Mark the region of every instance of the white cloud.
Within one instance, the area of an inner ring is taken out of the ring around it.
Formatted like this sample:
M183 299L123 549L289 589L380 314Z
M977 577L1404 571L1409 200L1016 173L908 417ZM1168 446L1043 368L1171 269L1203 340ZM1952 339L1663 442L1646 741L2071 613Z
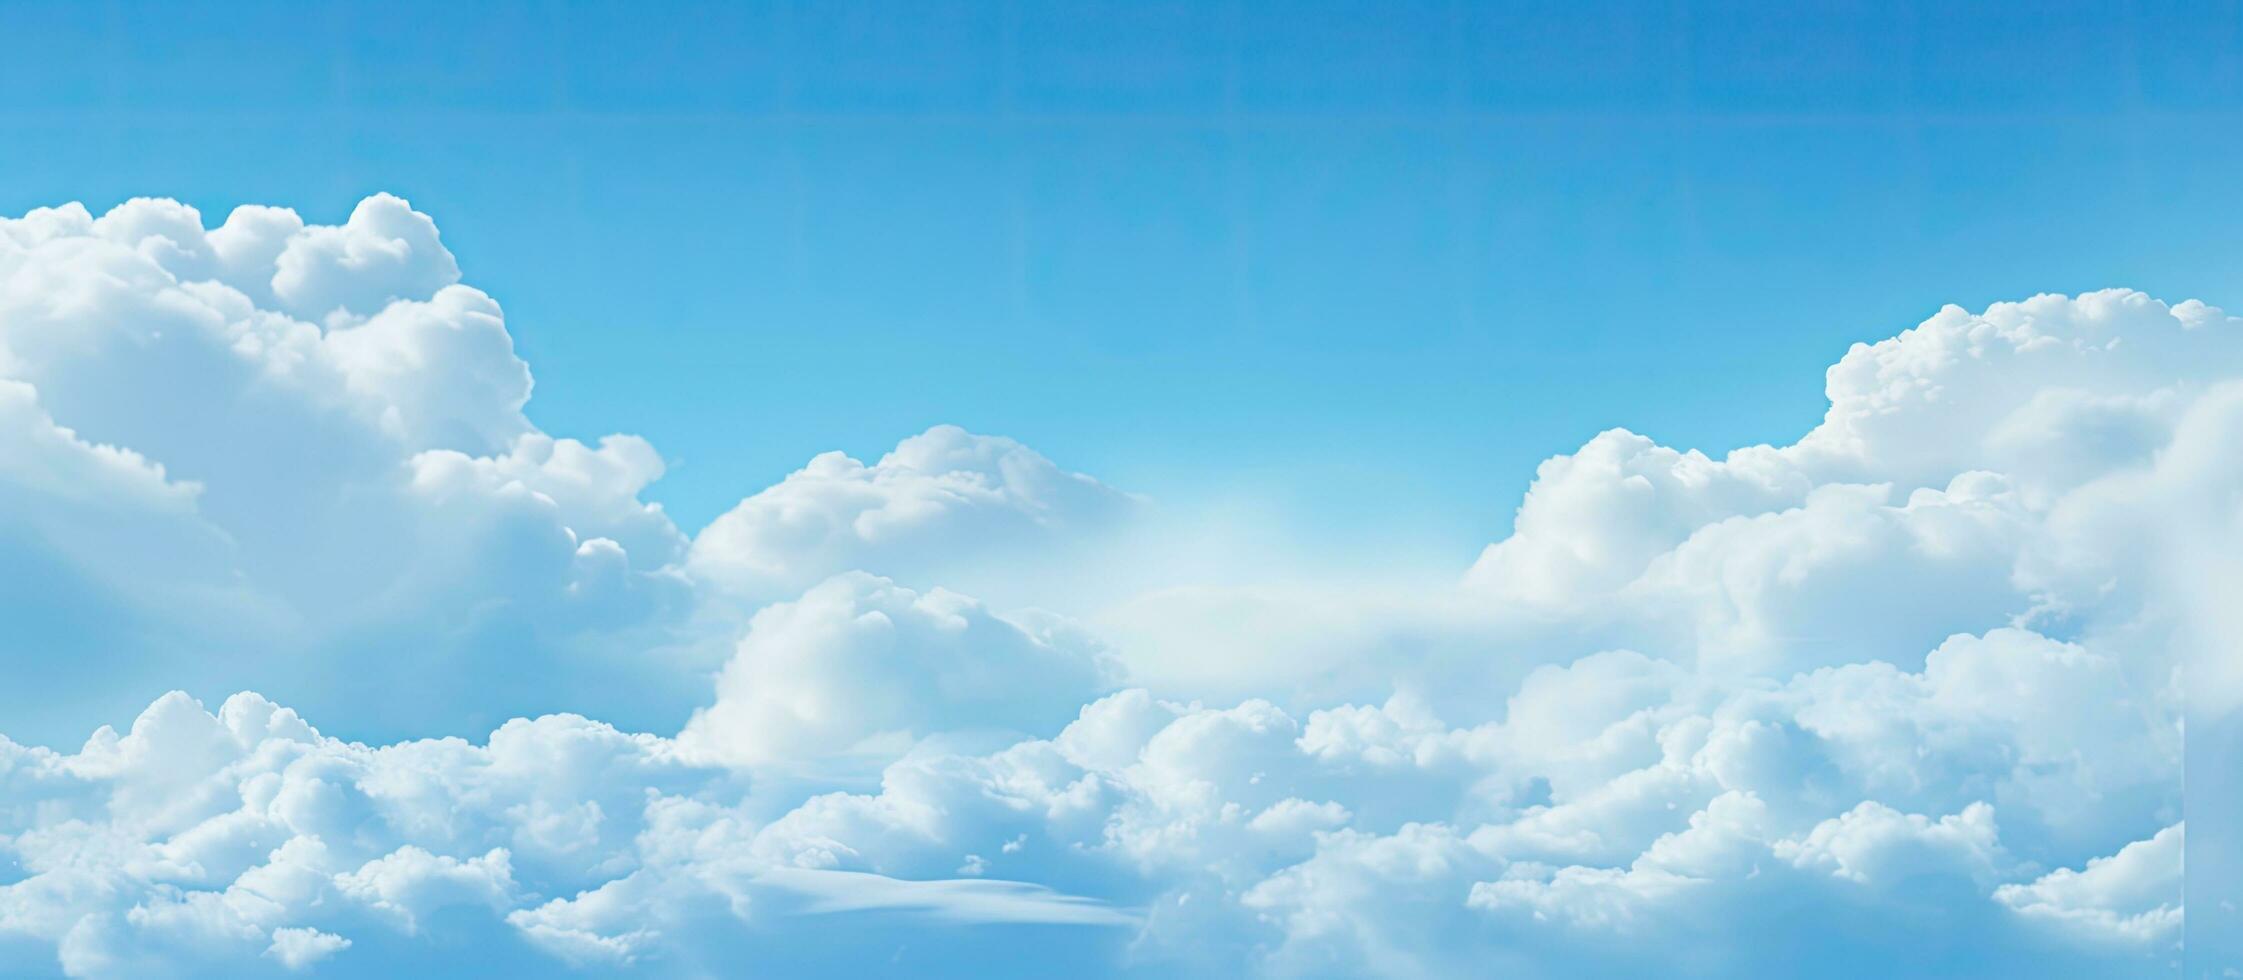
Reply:
M335 935L308 928L283 927L273 931L271 943L266 953L290 970L302 970L350 947L350 941Z
M496 495L516 486L550 501L580 541L601 538L617 543L627 554L658 568L682 556L685 540L658 504L642 501L638 495L663 475L665 464L650 444L635 435L604 436L595 448L577 440L532 433L517 439L504 454L480 457L450 450L430 450L412 458L414 484L428 492L452 483L474 483L482 493Z
M317 320L337 313L371 315L399 300L424 300L459 280L460 271L451 253L441 244L435 223L398 197L379 193L362 201L341 226L311 226L295 229L274 259L269 285L286 310L302 318ZM231 231L237 219L245 221L237 253L265 251L254 223L280 224L271 214L237 211L225 226Z
M837 452L823 453L778 484L753 494L697 535L689 564L694 573L735 595L762 600L789 596L836 573L862 569L892 577L910 586L963 585L955 576L979 577L1001 563L1027 561L1048 568L1083 537L1110 532L1140 506L1136 500L1085 475L1064 470L1020 443L943 425L907 439L871 466Z
M1050 635L991 613L971 599L941 590L921 594L860 572L830 579L794 600L768 606L754 616L734 656L717 679L715 704L696 712L680 739L686 748L704 757L753 766L810 765L833 755L892 756L918 735L969 728L1034 731L1057 725L1104 686L1098 651L1065 632Z
M43 940L71 976L204 975L265 957L293 970L383 936L410 941L436 928L480 936L510 930L567 961L624 963L696 940L709 902L739 919L905 909L937 921L1127 926L1131 916L1110 905L1015 880L897 880L871 873L808 874L754 846L755 823L730 772L684 764L673 742L562 715L509 722L479 746L451 738L372 747L325 738L292 713L252 694L236 695L215 715L182 694L153 703L123 736L104 729L68 755L0 740L0 849L24 875L0 885L0 936Z
M1750 794L1733 791L1717 796L1689 818L1688 826L1662 835L1625 866L1512 864L1500 879L1473 884L1468 905L1495 915L1522 908L1537 922L1557 921L1594 930L1628 930L1640 915L1652 914L1663 904L1689 900L1715 879L1740 877L1755 871L1754 858L1767 852L1764 805Z
M1772 512L1804 502L1811 481L1778 453L1763 446L1739 450L1718 464L1697 451L1678 452L1621 428L1600 433L1574 453L1545 460L1518 511L1512 536L1490 546L1470 571L1471 581L1501 594L1544 603L1579 602L1619 588L1643 573L1653 559L1675 548L1700 529L1729 517Z
M1779 973L1802 956L1883 952L1908 974L2154 970L2180 930L2183 710L2243 704L2231 663L2243 326L2212 308L2115 291L1942 312L1899 337L1853 349L1828 374L1829 413L1798 442L1709 456L1613 429L1539 468L1509 534L1453 582L1168 582L1124 559L1171 546L1138 499L1005 439L936 426L870 464L827 453L691 536L646 498L665 461L644 439L544 434L522 414L533 386L493 299L467 285L428 217L384 195L332 227L252 206L210 231L182 204L138 199L97 218L76 205L0 220L0 546L11 567L1 710L15 736L49 744L148 705L71 753L0 740L0 949L82 977L374 969L417 951L475 942L504 969L689 974L710 961L791 968L851 949L1033 926L1101 951L1083 972L1710 976ZM244 693L210 713L175 687L279 690L306 715ZM1080 621L1015 605L1062 577ZM822 952L799 941L805 915L838 939Z
M2162 391L2183 395L2211 380L2233 378L2243 363L2235 342L2236 319L2194 300L2170 306L2136 291L2108 290L2072 297L2045 294L2017 303L1997 303L1977 315L1951 305L1911 330L1875 344L1857 344L1828 374L1830 407L1822 423L1802 441L1794 453L1808 466L1853 478L1867 477L1912 486L1936 485L1959 473L1993 463L1988 451L2014 447L2017 432L2042 427L2052 404L2159 400ZM2104 432L2065 439L2059 455L2101 457L2107 465L2145 459L2166 426L2127 432L2128 425L2104 426L2095 412L2074 417ZM2062 488L2064 474L2079 472L2073 459L2007 458L2008 472L2030 487Z
M367 199L344 226L307 225L290 212L245 207L208 233L194 210L171 201L132 200L96 220L76 206L0 221L0 442L15 448L0 471L1 530L19 570L42 591L15 616L19 633L53 655L87 659L109 697L78 704L120 714L182 678L278 688L332 714L356 713L370 684L391 710L339 718L342 724L471 730L527 707L555 708L588 688L513 684L516 704L494 706L476 691L510 647L574 647L581 668L615 695L603 710L677 699L674 690L620 688L621 661L684 623L683 535L638 495L662 470L653 450L631 437L609 437L596 449L536 432L521 414L532 385L492 299L463 284L431 221L394 197ZM61 739L76 725L53 701L0 695L18 734ZM349 671L352 690L341 690L329 662L378 656L412 650L421 663L404 670ZM432 691L429 677L475 678L477 686Z
M527 366L516 357L498 305L482 292L463 286L447 286L425 301L400 300L384 307L364 321L329 330L325 343L351 387L379 407L381 427L407 445L432 448L455 448L486 452L502 450L530 428L520 411L530 396L531 379Z
M1688 644L1700 655L1763 669L1898 656L1892 649L2042 611L2118 604L2053 592L2023 557L2042 547L2103 480L2128 480L2174 439L2194 406L2216 402L2217 383L2243 373L2238 320L2197 302L2168 306L2136 292L2113 290L2073 298L2046 295L1973 314L1951 307L1898 337L1854 348L1830 371L1826 419L1794 446L1740 448L1721 460L1661 447L1624 431L1605 432L1577 452L1545 462L1519 511L1513 536L1488 547L1466 584L1493 600L1564 611L1583 620L1618 619L1633 643L1649 628L1662 644ZM2117 554L2100 536L2087 553ZM1923 614L1884 615L1902 605Z
M2044 921L2061 932L2106 941L2147 944L2175 938L2183 925L2182 896L2184 827L2177 823L2144 840L2130 843L2113 855L2091 859L2082 870L2060 869L2029 883L2002 885L1995 893L1996 899L2027 917Z
M398 917L408 932L418 929L421 919L433 911L462 904L501 908L509 904L509 894L515 890L508 851L497 847L479 857L464 860L437 855L409 845L334 878L339 893Z
M1955 814L1933 820L1919 814L1904 814L1869 800L1846 812L1816 825L1805 837L1776 842L1775 854L1797 866L1827 872L1840 878L1866 885L1883 885L1927 874L1963 874L1980 881L1991 880L2002 857L1991 806L1978 802Z

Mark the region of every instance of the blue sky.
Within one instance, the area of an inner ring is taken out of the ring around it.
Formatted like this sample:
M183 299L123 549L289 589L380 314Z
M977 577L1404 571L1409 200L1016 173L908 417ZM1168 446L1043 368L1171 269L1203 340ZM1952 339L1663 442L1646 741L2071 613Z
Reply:
M228 4L220 14L165 5L9 3L0 9L18 37L0 77L0 212L78 198L99 210L138 193L174 196L218 217L239 202L279 202L331 222L371 191L397 192L432 214L496 299L540 383L529 414L557 434L645 434L676 465L652 491L690 529L826 448L873 454L933 420L1018 437L1064 463L1164 499L1225 485L1256 506L1323 529L1330 549L1414 549L1445 565L1503 528L1531 464L1616 423L1707 449L1794 438L1818 411L1820 366L1943 305L2119 285L2219 302L2232 287L2242 206L2216 160L2243 145L2243 72L2233 12L2214 5L1734 4L628 4L576 6Z
M2167 977L2243 969L2243 796L2227 762L2243 739L2243 315L2243 202L2243 9L2226 5L1712 4L67 4L0 0L0 977L476 976L780 976L1633 977Z

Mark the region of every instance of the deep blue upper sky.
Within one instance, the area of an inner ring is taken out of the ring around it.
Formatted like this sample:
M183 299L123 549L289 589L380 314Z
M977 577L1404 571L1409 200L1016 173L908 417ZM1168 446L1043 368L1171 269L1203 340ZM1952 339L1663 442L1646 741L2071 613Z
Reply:
M2227 162L2243 156L2243 20L2236 4L1020 3L521 5L0 3L0 212L77 199L99 211L131 195L177 196L216 222L236 203L289 204L314 221L339 221L363 194L389 189L435 215L471 282L498 296L539 381L530 416L559 434L642 433L677 465L654 491L689 529L825 448L871 455L936 421L1019 437L1069 466L1162 498L1227 491L1363 547L1416 548L1457 566L1504 526L1535 461L1622 421L1706 450L1798 435L1820 414L1820 370L1855 340L1885 336L1938 307L2113 285L2242 306L2243 202Z

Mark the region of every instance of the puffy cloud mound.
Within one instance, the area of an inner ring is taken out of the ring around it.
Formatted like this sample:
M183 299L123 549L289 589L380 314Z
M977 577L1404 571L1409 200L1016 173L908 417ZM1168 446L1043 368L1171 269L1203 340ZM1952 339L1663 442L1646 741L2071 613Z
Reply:
M2150 943L2173 938L2182 924L2180 897L2183 860L2184 827L2176 823L2146 840L2130 843L2112 856L2092 859L2083 870L2059 869L2031 883L2002 885L1995 897L2028 916L2044 919L2059 929L2072 930L2092 939L2120 942Z
M776 485L747 498L697 535L688 567L729 593L753 600L786 597L838 572L871 569L916 586L943 584L984 571L975 564L995 552L1009 561L1053 561L1077 539L1116 528L1138 508L1138 501L1083 474L1069 472L1012 439L976 435L946 424L908 438L870 467L837 451L820 455Z
M2128 610L2093 591L2110 580L2057 575L2036 559L2061 553L2073 511L2157 464L2183 428L2220 409L2221 390L2243 375L2236 319L2196 302L2167 306L2138 293L2114 290L2077 297L2043 296L1973 314L1953 307L1889 340L1854 347L1830 372L1827 417L1795 445L1739 448L1721 460L1663 447L1620 429L1601 434L1577 453L1545 462L1519 510L1514 535L1489 547L1470 572L1470 583L1493 598L1576 613L1600 607L1689 627L1688 644L1700 658L1843 662L1880 657L1983 623L1990 608L2015 616ZM2079 558L2103 562L2122 551L2096 540L2080 542Z
M665 464L647 441L620 433L588 441L540 432L523 413L534 387L495 299L465 283L433 220L396 196L365 199L341 225L316 225L283 208L240 207L215 229L179 202L136 198L97 218L77 204L0 220L0 448L0 535L21 585L0 599L26 649L97 664L32 696L19 684L0 691L12 732L54 741L75 735L89 706L117 718L184 679L219 690L258 687L366 734L474 733L516 714L569 709L669 725L687 714L745 612L849 570L871 570L923 590L1065 565L1064 549L1120 529L1140 502L1015 443L942 425L907 439L871 467L832 453L743 502L692 541L645 494ZM388 707L364 713L370 690Z
M1066 629L1047 631L1048 624L1020 623L991 613L970 598L939 590L919 594L863 573L849 573L812 588L798 599L768 606L754 616L734 656L717 678L715 704L694 714L681 737L687 746L707 756L746 765L811 765L834 755L874 755L909 744L912 735L977 728L1022 732L1044 730L1065 721L1077 705L1103 688L1099 652Z
M617 673L634 656L603 633L644 643L682 596L683 535L637 494L662 471L654 451L630 437L610 437L596 448L538 433L521 414L532 385L492 298L464 284L431 219L388 195L366 199L343 226L308 225L288 210L241 208L211 231L193 209L170 201L132 200L97 219L76 205L0 220L0 444L18 447L0 466L0 537L28 597L9 604L22 648L98 666L39 685L9 685L0 705L19 733L61 738L81 720L56 716L58 688L117 714L182 679L278 689L340 714L377 691L398 727L457 728L489 714L553 706L577 693L517 682L512 705L488 701L489 676L528 646L576 645ZM336 658L378 659L392 669L351 671L344 690L329 667Z
M691 977L752 967L776 974L1747 976L2217 975L2221 889L2184 875L2184 816L2209 850L2198 733L2237 730L2236 604L2243 539L2243 324L2210 307L2115 291L1944 311L1831 367L1826 416L1795 443L1706 455L1614 429L1539 467L1508 534L1445 587L1374 581L1211 590L1109 567L1162 545L1139 500L1010 441L938 425L870 464L827 453L689 537L647 498L663 457L629 434L584 441L539 431L523 413L533 386L494 300L466 284L430 218L381 195L330 227L272 208L239 208L214 230L176 202L45 209L0 222L0 603L8 622L0 747L0 959L12 973L85 977L553 973ZM1005 582L1077 578L1083 620L1009 605ZM214 713L172 687L240 691ZM69 751L40 747L135 712Z

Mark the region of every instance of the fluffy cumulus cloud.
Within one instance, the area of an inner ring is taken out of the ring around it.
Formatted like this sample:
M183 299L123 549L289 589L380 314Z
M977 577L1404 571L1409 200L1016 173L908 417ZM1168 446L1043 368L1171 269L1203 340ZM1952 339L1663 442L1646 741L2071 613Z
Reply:
M1015 440L973 434L944 424L907 439L871 466L837 452L821 454L778 484L748 497L696 535L688 568L726 594L750 601L792 596L829 575L871 567L913 585L957 584L986 577L988 561L1060 563L1082 542L1124 526L1141 502L1086 475L1067 471Z
M2105 976L2218 975L2234 908L2184 865L2216 837L2222 781L2198 777L2204 732L2235 732L2243 685L2234 652L2243 515L2243 323L2207 306L2115 291L1943 311L1832 366L1827 414L1796 442L1709 455L1614 429L1539 467L1509 533L1444 585L1373 581L1208 588L1103 569L1160 545L1145 502L1006 439L934 426L872 463L827 453L694 534L649 499L664 459L639 437L550 435L524 415L533 388L496 300L468 285L430 217L379 195L333 226L246 206L215 227L172 201L45 209L0 222L0 654L0 962L9 976L499 975L920 975ZM1065 614L1013 603L1006 581L1072 577Z
M420 683L443 675L481 683L527 650L567 645L596 668L626 673L631 647L659 646L667 608L682 602L682 534L636 493L660 472L659 457L637 440L613 436L595 446L539 434L521 414L532 385L492 297L464 284L432 221L395 197L365 200L343 226L309 226L288 211L243 207L212 231L192 209L169 201L133 200L97 219L75 204L0 222L0 400L10 454L0 483L18 649L42 662L78 665L0 693L0 711L47 739L80 725L54 693L145 700L186 676L286 691L313 707L338 708L371 694L390 700L401 724L461 728L481 714L557 706L556 687L518 683L516 705L471 704L476 692ZM386 664L334 684L330 660L356 658Z
M716 682L715 702L692 717L682 736L688 746L704 756L751 765L814 765L833 756L872 756L910 744L915 734L981 728L1028 732L1046 730L1067 720L1074 706L1103 688L1100 654L1076 631L1002 618L967 597L939 590L924 594L854 571L821 583L794 600L774 604L758 612Z

